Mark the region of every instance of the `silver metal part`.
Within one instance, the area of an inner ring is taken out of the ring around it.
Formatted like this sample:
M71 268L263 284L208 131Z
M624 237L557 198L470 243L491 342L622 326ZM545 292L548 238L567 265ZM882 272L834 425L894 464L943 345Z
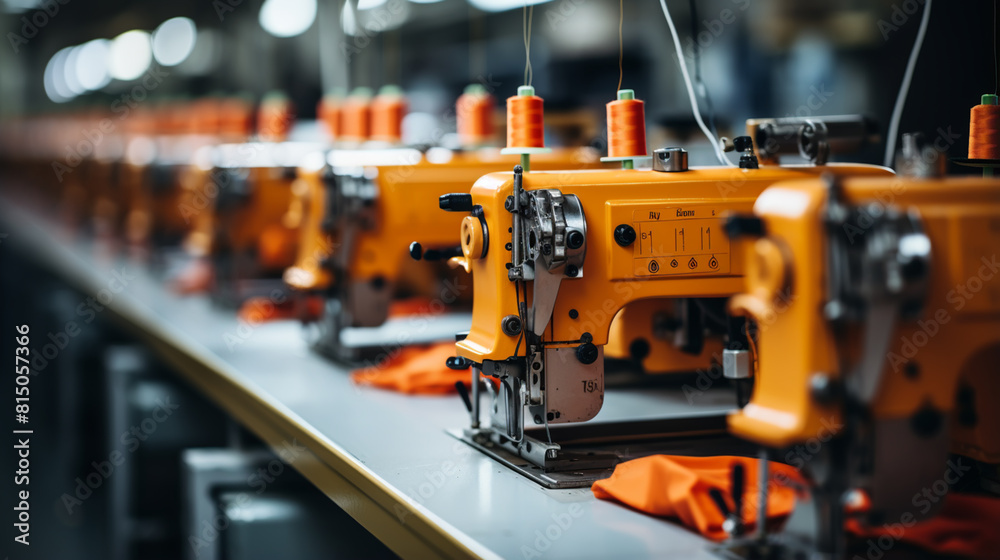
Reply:
M947 159L944 153L939 151L927 143L922 133L907 133L902 136L902 149L896 158L896 170L900 175L917 178L938 178L944 176L947 165Z
M859 115L842 115L840 116L806 117L792 117L772 119L750 120L747 125L756 124L757 128L754 140L759 156L763 158L774 158L781 155L799 155L816 165L824 165L831 154L858 152L867 145L878 142L877 127L874 122Z
M574 277L580 277L586 251L586 223L581 203L576 195L563 195L558 189L547 189L529 192L526 213L527 228L522 239L524 264L533 263L535 283L533 289L532 309L528 317L529 329L537 335L541 335L551 317L562 279L567 274ZM515 262L514 267L523 264Z
M670 147L653 150L652 167L653 171L668 172L682 172L688 170L688 154L685 149L678 147Z
M752 374L750 360L750 354L748 350L723 349L723 373L725 378L730 379L745 379L750 378Z
M844 204L838 181L831 179L827 204L827 225L830 236L828 251L828 301L824 309L827 319L836 323L860 323L864 325L863 349L860 360L853 366L846 386L861 403L870 404L877 395L884 366L885 356L895 332L895 325L900 318L911 319L919 313L927 294L931 265L931 245L917 214L875 203L853 207Z
M604 358L603 346L598 346L598 359L590 364L582 364L576 356L576 348L571 347L553 348L545 348L542 372L544 376L544 405L529 406L529 414L535 424L544 424L547 418L549 423L583 422L594 418L603 406L604 394Z

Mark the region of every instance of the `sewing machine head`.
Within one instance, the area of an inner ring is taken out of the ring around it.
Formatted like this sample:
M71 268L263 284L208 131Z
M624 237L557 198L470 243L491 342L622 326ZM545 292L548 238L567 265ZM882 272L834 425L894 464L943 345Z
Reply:
M995 402L1000 393L1000 274L996 255L1000 242L1000 181L982 178L925 178L828 178L779 184L763 192L751 213L730 219L729 230L738 237L733 248L746 264L745 285L731 301L732 312L749 318L758 332L759 367L750 404L729 417L733 434L779 451L774 457L805 469L812 477L837 530L845 492L858 489L868 496L868 522L929 513L934 508L916 508L920 492L942 479L997 493L1000 456L1000 419ZM948 474L948 453L959 455L962 472Z
M212 257L217 295L226 302L239 302L248 297L267 294L276 286L281 287L280 274L295 261L297 232L284 221L291 199L297 166L312 154L319 155L324 148L321 144L298 142L264 143L221 144L199 155L198 172L188 179L188 196L185 204L197 209L192 217L193 227L185 242L190 252Z
M747 375L746 346L737 346L744 331L730 321L707 330L711 343L700 339L708 326L696 318L707 310L721 309L720 300L740 291L746 263L742 253L731 251L729 240L720 229L724 214L749 211L758 195L774 182L831 172L842 176L891 174L884 168L860 165L687 168L683 149L656 150L653 169L586 171L493 173L478 180L469 194L452 194L441 199L442 208L464 212L461 233L463 255L474 278L473 322L467 337L457 343L456 366L473 365L474 382L481 373L499 380L491 405L488 426L481 433L540 466L558 455L558 446L525 438L525 416L536 424L581 422L592 419L602 407L604 395L604 362L613 322L623 308L633 306L632 316L646 325L616 328L615 332L652 330L652 310L659 309L678 321L668 326L679 346L665 355L663 369L670 372L672 357L686 353L682 367L709 366L713 347L739 352L724 360L734 377ZM626 356L631 345L618 339L611 347ZM473 410L473 429L479 429L479 410ZM650 313L637 310L648 304Z
M387 319L392 301L413 294L450 309L455 303L468 302L471 291L464 272L445 261L462 254L454 237L463 217L456 214L442 214L437 207L437 197L468 185L487 172L515 164L518 158L499 154L495 149L460 152L435 147L423 152L410 148L331 150L324 165L300 168L301 181L296 191L295 214L301 216L300 241L296 263L283 274L287 284L304 293L321 294L328 297L322 317L305 316L306 321L318 321L321 329L315 344L339 358L357 358L359 352L340 343L341 333L345 328L381 326ZM596 153L589 149L559 150L537 161L542 168L590 168L600 166ZM406 228L392 227L405 222Z

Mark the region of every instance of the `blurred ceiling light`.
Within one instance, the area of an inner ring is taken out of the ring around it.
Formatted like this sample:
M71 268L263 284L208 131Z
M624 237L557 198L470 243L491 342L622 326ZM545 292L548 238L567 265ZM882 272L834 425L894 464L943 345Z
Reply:
M217 66L222 52L222 38L217 30L209 29L202 29L197 31L194 47L189 57L177 67L178 73L195 76L207 74Z
M358 35L358 28L355 14L350 2L345 2L341 14L341 23L344 33L354 36Z
M191 19L184 17L175 17L165 21L155 30L152 36L152 55L158 63L164 66L174 66L184 61L191 53L194 48L197 32L195 23Z
M441 2L443 0L408 0L412 3L421 4L428 4Z
M70 47L69 53L65 60L63 68L65 82L68 89L75 95L86 93L87 89L79 82L76 70L79 57L82 47L80 46Z
M316 0L265 0L259 14L259 22L264 30L277 37L291 37L299 35L306 31L313 23L316 17L317 9Z
M152 61L152 50L149 32L138 30L132 30L117 36L110 44L109 72L112 77L120 80L129 81L140 77L148 68Z
M364 10L375 8L381 6L387 2L387 0L357 0L357 8L359 11Z
M3 0L2 4L5 12L12 13L20 13L26 11L35 9L39 7L41 3L41 0Z
M103 39L96 39L82 45L76 49L75 66L76 79L85 90L96 90L104 87L112 80L109 71L110 41Z
M532 5L544 3L551 0L469 0L469 3L480 10L491 12L499 12L518 8L522 8L527 5Z
M50 100L57 103L62 103L73 99L75 96L65 83L65 71L66 61L73 47L68 47L59 51L51 58L46 67L43 76L44 89Z

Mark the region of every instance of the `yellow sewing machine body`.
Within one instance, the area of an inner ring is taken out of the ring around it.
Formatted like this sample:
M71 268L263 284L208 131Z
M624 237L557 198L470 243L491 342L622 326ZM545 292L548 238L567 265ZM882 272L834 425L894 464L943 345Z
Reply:
M919 318L899 321L893 329L870 410L875 419L915 420L922 411L935 411L951 417L951 451L988 463L1000 463L1000 412L995 403L1000 391L1000 272L997 258L1000 251L1000 180L976 178L919 179L850 178L842 183L845 199L855 206L875 202L871 215L887 205L917 213L931 245L929 282ZM848 375L843 365L843 354L855 361L862 352L859 332L847 332L840 340L823 311L829 296L828 235L822 218L829 202L827 188L819 181L800 181L774 186L759 197L753 212L764 221L766 236L740 244L738 251L747 264L746 285L731 301L731 311L751 317L760 325L759 368L751 403L729 418L734 434L777 449L811 440L831 425L844 424L844 413L838 404L817 402L810 388L813 375L821 374L842 383ZM847 225L846 235L860 235L867 226L864 219ZM956 411L964 406L967 421Z
M638 302L648 298L725 297L738 292L743 284L744 256L732 250L728 239L720 229L724 214L749 210L764 188L784 179L815 177L827 171L843 176L891 174L886 168L863 165L785 167L769 166L753 169L710 167L672 173L647 170L624 170L524 173L524 190L556 189L578 197L586 215L586 261L579 278L565 278L543 339L549 348L574 347L585 333L610 356L627 357L635 333L648 333L652 327L652 313L664 302ZM514 356L520 335L503 332L501 318L519 314L514 284L508 278L512 216L503 206L514 188L511 173L494 173L479 180L471 190L474 203L481 206L489 234L489 245L485 258L469 258L469 265L475 279L472 329L457 345L459 355L479 364L487 360L501 361ZM710 343L701 356L690 356L660 343L644 362L649 371L674 371L706 366L718 343ZM627 225L636 233L634 242L625 247L616 242L614 232L619 225ZM530 282L522 299L529 302L532 289ZM476 243L474 227L473 236L466 244Z
M436 284L434 275L426 276L432 269L408 257L408 246L416 239L427 248L453 247L462 217L442 212L438 207L438 196L466 188L480 177L495 170L511 168L519 162L517 156L503 156L494 148L463 152L435 149L426 155L412 149L389 149L385 150L335 150L330 157L330 163L339 183L352 182L350 188L365 189L361 182L370 181L374 186L370 203L359 206L352 218L363 214L362 225L348 234L344 225L350 220L330 218L331 196L327 181L331 171L328 167L300 168L301 183L297 186L292 215L301 217L298 254L295 265L283 276L292 288L304 291L323 291L335 283L334 274L325 263L332 257L346 260L343 281L354 283L380 282L390 286L402 282L425 287ZM565 149L552 152L534 160L532 164L541 169L585 169L601 167L597 153L588 149Z

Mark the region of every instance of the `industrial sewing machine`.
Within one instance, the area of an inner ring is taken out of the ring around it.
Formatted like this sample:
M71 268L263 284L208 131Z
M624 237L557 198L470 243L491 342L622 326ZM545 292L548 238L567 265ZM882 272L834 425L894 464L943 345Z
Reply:
M192 197L199 196L206 202L205 210L197 214L193 229L186 238L187 250L210 260L213 277L212 294L221 303L238 305L250 297L274 297L273 290L282 289L281 273L295 261L298 230L285 222L299 165L310 157L321 158L325 145L305 142L250 142L217 146L211 152L211 163L198 162L201 177L190 186L196 189Z
M387 333L365 333L363 329L385 325L392 302L411 296L427 299L438 313L470 299L472 291L466 273L445 262L463 253L456 243L455 233L461 222L461 216L441 213L436 204L438 196L466 187L485 173L515 165L517 157L500 155L499 150L487 148L464 151L432 148L423 153L413 148L384 148L380 149L334 149L320 165L302 166L290 213L298 225L299 239L296 263L285 272L284 280L304 297L323 300L318 314L315 305L303 305L302 320L316 327L311 340L317 349L338 359L355 360L377 350L451 337L456 329L467 324L467 315L458 322L421 322L418 328L410 328L404 340ZM566 149L536 157L535 164L542 169L581 169L601 167L597 152L589 149Z
M830 559L844 557L844 503L869 502L861 519L865 525L931 515L941 501L921 499L921 492L945 481L969 491L1000 495L1000 413L994 403L1000 392L1000 271L996 255L1000 247L1000 181L991 178L941 177L943 156L907 137L898 167L907 177L829 177L778 184L761 193L752 211L728 219L733 257L745 263L745 284L730 301L732 314L749 318L757 335L760 361L751 402L728 418L731 433L771 450L770 458L797 463L811 479L819 520L815 546ZM948 474L949 458L962 469L958 475ZM735 543L735 548L752 548L762 543Z
M630 334L652 332L656 309L667 312L672 321L666 330L671 334L646 343L657 350L651 370L668 371L711 367L713 350L723 349L722 364L727 378L744 379L750 375L750 355L741 322L725 314L724 299L742 290L744 270L750 265L720 230L724 214L749 211L760 192L776 182L831 173L840 177L891 175L889 169L865 165L758 166L749 137L733 142L741 154L741 167L688 168L686 152L678 147L655 151L652 168L575 172L533 172L493 173L478 180L470 192L442 196L441 208L465 214L461 227L463 259L473 276L473 328L457 344L458 356L450 362L454 368L472 368L471 429L455 435L549 488L583 486L610 473L612 466L627 458L620 449L597 451L598 440L614 441L636 453L663 452L649 445L669 433L687 441L725 434L725 418L672 420L647 424L553 426L589 421L601 410L604 398L604 360L611 351L628 357L634 345ZM484 386L491 394L485 420L480 417L479 394ZM743 450L737 446L715 451L735 454ZM707 317L721 313L719 321ZM480 384L480 376L493 378Z

